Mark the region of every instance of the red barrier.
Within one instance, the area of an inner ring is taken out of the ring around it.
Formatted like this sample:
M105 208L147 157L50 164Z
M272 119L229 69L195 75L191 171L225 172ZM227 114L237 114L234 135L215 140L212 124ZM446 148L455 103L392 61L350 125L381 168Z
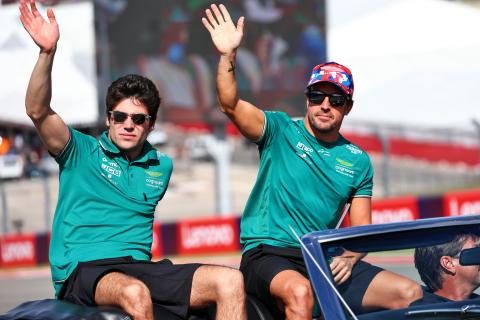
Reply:
M466 191L445 193L443 199L443 216L452 216L480 214L480 189Z
M231 252L239 250L239 229L236 217L229 217L219 218L210 218L187 220L179 221L176 226L177 230L177 239L178 251L179 255L205 253L212 253Z
M153 225L153 236L151 250L152 254L152 258L158 258L162 256L163 254L162 245L161 228L159 223L155 222Z
M385 223L395 222L408 221L419 219L419 212L418 205L416 197L403 197L399 198L385 199L373 201L372 206L372 223L376 224Z
M445 161L449 163L464 163L468 165L474 166L480 163L480 155L478 146L473 146L463 145L459 143L455 143L438 141L432 141L412 140L405 138L391 137L389 140L390 155L397 156L407 156L434 162ZM377 135L373 134L361 134L353 132L343 132L344 136L351 141L356 144L369 153L382 153L382 148L381 141Z
M0 238L0 266L5 267L34 266L37 264L36 241L36 235L32 234L26 234L22 235L6 235Z

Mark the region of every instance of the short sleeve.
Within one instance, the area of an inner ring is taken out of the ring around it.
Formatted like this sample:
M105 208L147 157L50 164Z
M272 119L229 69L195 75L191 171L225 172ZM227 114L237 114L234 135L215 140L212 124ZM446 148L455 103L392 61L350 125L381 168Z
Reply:
M364 169L364 174L362 178L354 195L354 197L372 197L373 191L373 168L369 158L367 156L367 163L365 171Z
M82 161L82 157L87 157L94 148L98 141L91 136L82 133L70 127L69 128L70 134L70 138L67 144L60 154L55 158L56 162L59 164L60 168L71 167L75 167L78 163Z
M262 135L256 143L258 144L260 148L264 148L271 144L277 132L283 128L285 128L291 120L289 116L285 112L269 111L264 111L265 119L265 123Z

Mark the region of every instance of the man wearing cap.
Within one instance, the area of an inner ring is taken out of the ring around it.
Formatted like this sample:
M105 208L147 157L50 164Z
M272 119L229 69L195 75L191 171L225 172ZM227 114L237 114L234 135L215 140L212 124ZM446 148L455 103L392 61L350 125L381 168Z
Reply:
M306 92L306 114L303 120L293 120L284 112L264 111L238 97L235 75L236 51L243 37L244 17L240 18L235 27L225 6L212 4L202 21L220 55L216 81L221 111L231 119L245 137L259 145L260 165L257 179L243 213L241 225L241 240L244 250L240 268L244 275L247 294L254 294L276 312L275 319L285 315L287 319L311 319L314 301L311 287L298 243L289 226L301 235L311 231L335 228L346 205L350 203L349 217L351 225L371 224L372 166L368 155L358 147L344 138L339 132L343 119L352 109L353 79L349 69L339 64L331 62L316 66L313 70ZM355 312L361 312L369 309L406 307L412 301L422 296L420 286L411 280L373 266L361 260L363 254L346 251L333 259L331 265L332 274L340 292Z

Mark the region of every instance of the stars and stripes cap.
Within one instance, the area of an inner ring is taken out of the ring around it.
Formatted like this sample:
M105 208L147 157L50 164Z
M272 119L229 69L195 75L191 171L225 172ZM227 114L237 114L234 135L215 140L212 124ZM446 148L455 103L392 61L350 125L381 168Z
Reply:
M313 68L310 79L308 83L307 88L316 83L321 82L329 82L335 85L341 89L344 93L350 96L353 96L354 86L353 79L351 71L346 67L342 65L335 62L326 62L318 65Z

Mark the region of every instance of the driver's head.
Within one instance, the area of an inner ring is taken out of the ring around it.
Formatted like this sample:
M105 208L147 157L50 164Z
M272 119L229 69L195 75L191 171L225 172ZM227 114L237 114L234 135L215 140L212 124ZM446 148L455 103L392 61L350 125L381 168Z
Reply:
M422 280L428 288L434 292L442 288L443 284L446 279L465 282L476 288L480 284L479 273L479 266L461 266L459 260L461 250L478 246L479 241L479 237L474 234L457 235L451 242L433 246L416 248L414 256L416 267Z

